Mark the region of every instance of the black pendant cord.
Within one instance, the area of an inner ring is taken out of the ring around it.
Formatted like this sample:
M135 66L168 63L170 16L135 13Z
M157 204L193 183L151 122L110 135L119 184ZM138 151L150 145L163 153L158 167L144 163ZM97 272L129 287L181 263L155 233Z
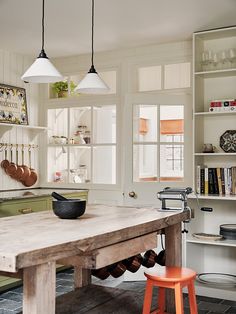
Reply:
M91 62L93 68L94 66L94 0L92 0L92 49Z
M42 50L44 50L44 14L45 0L42 0Z
M45 9L45 0L42 0L42 46L41 51L38 57L39 58L45 58L49 59L48 58L44 50L44 23L45 11L44 7Z

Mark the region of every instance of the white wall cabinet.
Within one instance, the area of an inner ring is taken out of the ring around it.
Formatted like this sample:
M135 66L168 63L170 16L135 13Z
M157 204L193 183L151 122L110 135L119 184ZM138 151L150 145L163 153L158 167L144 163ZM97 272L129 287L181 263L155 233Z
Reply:
M236 107L228 108L210 109L214 111L209 111L210 103L215 100L228 100L236 98L236 27L229 28L219 29L194 33L193 38L193 99L194 107L193 111L194 129L194 137L193 141L194 147L194 181L195 189L197 189L197 166L208 168L228 168L236 166L236 152L231 153L227 153L222 150L219 143L221 135L227 130L236 130ZM192 233L201 232L215 234L219 234L221 224L236 223L236 196L231 194L227 195L221 194L200 194L199 199L200 207L209 207L213 208L213 212L203 212L197 205L196 199L191 199L190 204L195 210L195 219L193 219L189 227L189 232L186 239L186 265L194 269L199 273L224 273L236 275L236 240L222 240L218 241L200 240L192 237ZM198 294L234 300L236 299L236 287L226 287L219 284L212 286L197 283L196 287ZM204 144L210 143L215 147L215 152L203 153Z

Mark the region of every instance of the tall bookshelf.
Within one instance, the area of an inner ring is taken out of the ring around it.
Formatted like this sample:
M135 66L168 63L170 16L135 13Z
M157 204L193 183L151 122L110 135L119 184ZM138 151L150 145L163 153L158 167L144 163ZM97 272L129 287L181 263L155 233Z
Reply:
M194 180L193 184L196 190L197 179L196 166L212 168L222 168L236 166L236 153L227 153L222 150L219 145L220 137L226 130L236 130L236 108L229 111L217 111L209 112L210 101L217 100L236 99L236 61L233 57L236 50L236 27L228 27L225 28L193 33L193 136L194 154L193 158ZM236 223L236 195L211 195L199 194L199 207L195 197L190 198L190 206L195 210L195 217L189 226L189 232L186 238L186 265L194 269L199 273L224 273L236 275L236 269L235 265L236 257L236 240L224 240L216 241L202 240L192 237L192 234L196 232L219 234L220 224ZM197 294L234 300L236 299L236 287L224 287L221 285L209 285L196 283ZM203 146L210 143L217 148L214 153L203 153ZM209 207L214 210L210 212L202 211L200 207Z

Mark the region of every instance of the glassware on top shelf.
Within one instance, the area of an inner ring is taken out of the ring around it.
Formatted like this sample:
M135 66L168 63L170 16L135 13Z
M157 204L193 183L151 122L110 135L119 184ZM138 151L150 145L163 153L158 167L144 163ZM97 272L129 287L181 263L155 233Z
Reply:
M228 56L228 54L227 50L223 50L219 52L219 65L220 69L226 69L230 68L230 62Z
M202 69L204 71L212 70L211 69L213 62L213 54L212 50L206 50L202 52L202 57L201 61Z
M235 68L236 66L236 48L233 48L229 49L229 61L231 65L231 68Z

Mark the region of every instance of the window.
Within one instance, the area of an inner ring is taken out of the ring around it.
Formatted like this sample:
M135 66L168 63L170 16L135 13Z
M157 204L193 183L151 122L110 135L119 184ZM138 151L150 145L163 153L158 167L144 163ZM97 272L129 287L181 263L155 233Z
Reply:
M48 161L48 182L75 183L116 184L116 105L93 105L59 109L48 109L49 138Z
M182 181L184 174L184 105L134 105L133 108L133 182L148 181Z

